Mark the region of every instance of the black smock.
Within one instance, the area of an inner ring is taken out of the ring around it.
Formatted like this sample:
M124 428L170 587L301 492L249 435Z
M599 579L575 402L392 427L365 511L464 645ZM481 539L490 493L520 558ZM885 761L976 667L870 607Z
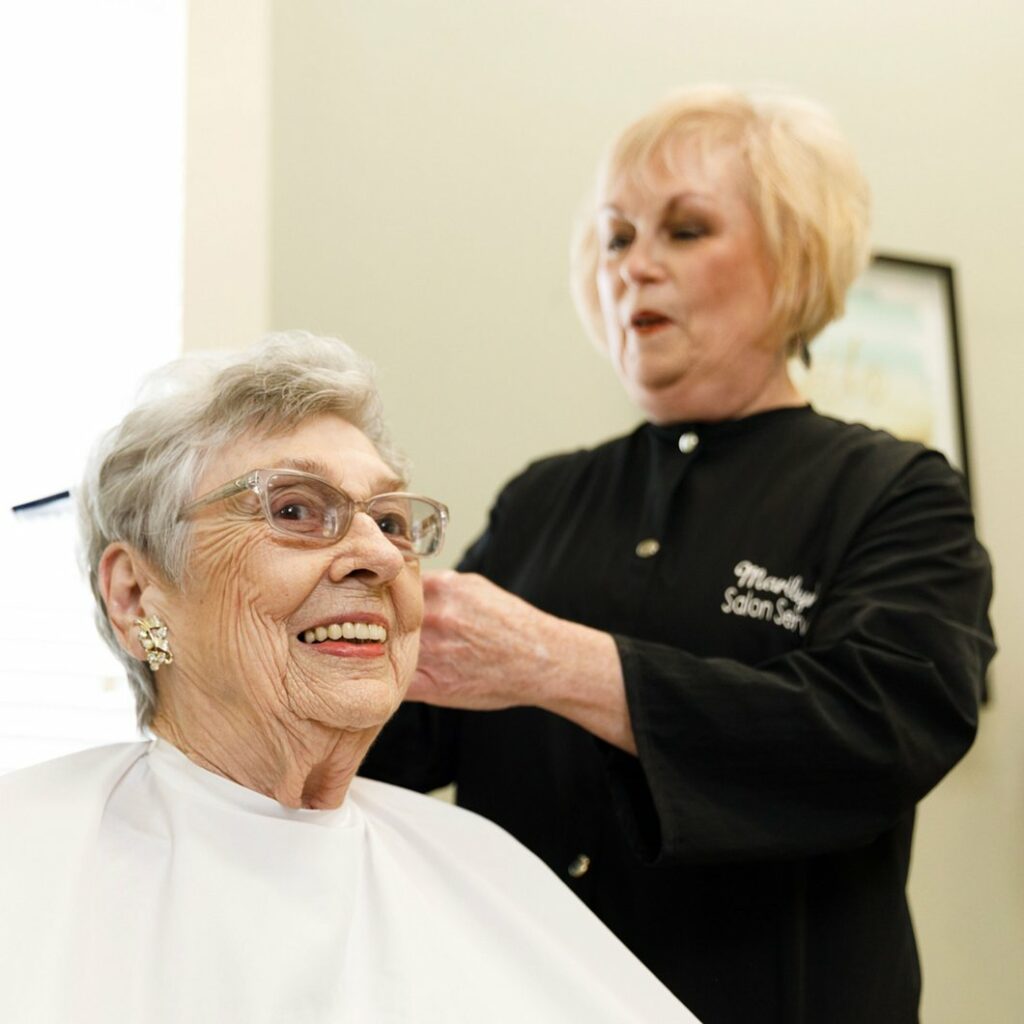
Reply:
M619 650L638 757L614 749L565 719L531 707L495 712L445 711L410 702L385 729L363 768L366 774L423 790L456 781L459 803L496 821L543 858L705 1024L846 1024L916 1022L921 978L905 892L915 805L965 753L975 735L980 688L994 648L987 616L992 581L988 557L977 541L963 480L938 453L801 407L715 424L647 425L597 448L538 461L506 486L494 506L488 527L459 567L481 574L550 613L612 633Z

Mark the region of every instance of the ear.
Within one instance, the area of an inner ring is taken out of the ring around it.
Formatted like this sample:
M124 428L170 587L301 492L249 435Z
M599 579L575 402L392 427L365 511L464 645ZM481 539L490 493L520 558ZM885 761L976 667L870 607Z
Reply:
M114 542L107 547L101 557L98 568L99 587L113 631L122 649L131 656L140 660L145 660L145 652L141 646L135 621L155 611L143 607L143 593L155 578L145 558L133 546L120 542Z

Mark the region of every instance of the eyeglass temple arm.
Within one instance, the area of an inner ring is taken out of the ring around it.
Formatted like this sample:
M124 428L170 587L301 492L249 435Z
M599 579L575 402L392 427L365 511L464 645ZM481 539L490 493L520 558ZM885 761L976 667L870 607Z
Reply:
M180 517L184 518L197 510L251 488L258 474L252 473L227 484L187 505L181 510Z

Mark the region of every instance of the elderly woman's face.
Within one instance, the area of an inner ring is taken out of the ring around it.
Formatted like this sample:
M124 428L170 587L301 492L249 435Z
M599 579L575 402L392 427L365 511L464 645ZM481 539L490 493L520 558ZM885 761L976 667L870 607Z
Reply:
M731 149L720 149L705 156L677 141L668 161L656 161L640 174L611 181L598 215L598 289L610 355L629 394L653 421L732 418L757 411L765 396L777 387L785 366L780 339L770 332L773 271L764 253L761 230L743 194L743 166Z
M422 613L422 596L418 562L405 559L369 516L357 512L346 535L325 548L275 532L260 514L257 496L249 492L197 512L185 580L163 603L175 648L175 675L186 674L233 720L245 720L258 729L276 722L288 729L303 721L335 728L361 729L383 724L401 701L415 666ZM326 415L308 420L288 435L234 442L215 457L194 489L195 498L257 468L299 468L318 474L357 500L395 489L398 483L365 434L337 416ZM373 627L370 638L306 642L307 631L346 625Z

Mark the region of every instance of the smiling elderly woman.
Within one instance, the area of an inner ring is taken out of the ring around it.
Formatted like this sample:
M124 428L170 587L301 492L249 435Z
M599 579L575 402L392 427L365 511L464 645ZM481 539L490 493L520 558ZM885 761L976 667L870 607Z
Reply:
M542 865L500 830L466 811L353 775L372 741L401 701L414 669L423 608L418 559L440 549L448 513L437 501L405 493L403 464L387 440L367 365L339 342L301 335L277 337L248 355L171 366L155 378L159 389L105 438L79 498L101 630L125 664L151 741L90 750L0 779L0 1020L14 1022L116 1022L653 1021L694 1019Z

